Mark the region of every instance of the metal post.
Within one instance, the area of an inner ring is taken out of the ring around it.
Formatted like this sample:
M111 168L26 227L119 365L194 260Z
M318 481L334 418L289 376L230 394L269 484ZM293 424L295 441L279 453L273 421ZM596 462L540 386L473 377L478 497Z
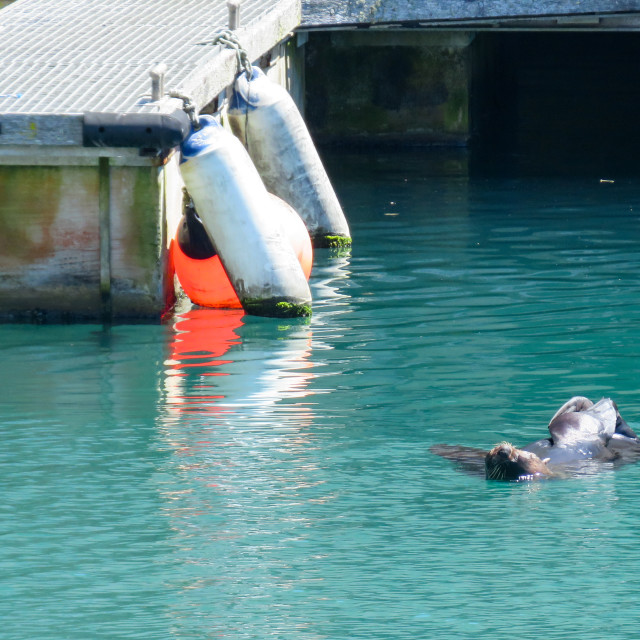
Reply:
M160 101L164 95L164 80L167 69L166 64L160 63L148 71L151 78L151 97L152 101Z
M236 30L240 28L240 10L241 0L227 0L227 6L229 14L229 30Z
M102 317L103 322L110 322L112 314L111 275L111 238L110 175L110 159L106 157L99 157L99 248L100 270L100 293Z

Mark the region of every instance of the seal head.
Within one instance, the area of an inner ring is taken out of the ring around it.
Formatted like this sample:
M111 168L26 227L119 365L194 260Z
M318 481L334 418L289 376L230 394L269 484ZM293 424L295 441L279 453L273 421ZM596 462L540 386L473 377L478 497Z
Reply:
M509 481L522 481L545 477L551 477L553 473L546 464L548 459L543 460L534 453L519 449L506 442L498 444L485 455L485 468L486 478L490 480Z

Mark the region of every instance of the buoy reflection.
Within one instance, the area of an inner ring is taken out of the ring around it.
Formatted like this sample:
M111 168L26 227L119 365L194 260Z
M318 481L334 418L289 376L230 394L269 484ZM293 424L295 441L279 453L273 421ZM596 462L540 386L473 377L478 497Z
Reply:
M177 413L227 412L243 407L258 411L288 398L301 398L309 394L308 383L312 376L310 371L311 333L308 325L282 325L275 321L257 321L250 326L245 326L246 319L242 310L193 309L175 316L169 356L165 363L165 400L168 408Z
M210 366L214 367L231 362L219 359L228 352L231 347L241 342L236 330L243 325L242 319L245 313L241 310L220 310L212 311L205 309L194 309L176 316L173 327L175 333L171 346L171 358L167 363L174 375L188 376L186 369L193 367L201 368ZM201 371L201 375L223 375L223 372L209 371Z

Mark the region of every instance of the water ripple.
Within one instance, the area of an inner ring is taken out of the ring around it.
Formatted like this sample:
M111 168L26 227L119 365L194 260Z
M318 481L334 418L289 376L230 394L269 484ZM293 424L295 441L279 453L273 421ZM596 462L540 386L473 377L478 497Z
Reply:
M520 444L541 437L553 412L570 394L613 395L634 427L640 424L640 390L637 384L640 270L637 183L617 183L609 190L585 181L471 179L459 170L438 175L419 155L361 157L357 162L342 153L338 186L354 235L354 249L342 256L318 249L311 281L315 311L311 321L250 318L236 312L189 309L162 327L0 326L3 366L2 413L0 553L3 631L8 638L205 638L303 640L525 637L567 638L629 640L635 637L636 588L640 571L635 493L640 467L630 466L572 480L530 484L499 484L459 472L428 450L439 441L485 448L504 438Z

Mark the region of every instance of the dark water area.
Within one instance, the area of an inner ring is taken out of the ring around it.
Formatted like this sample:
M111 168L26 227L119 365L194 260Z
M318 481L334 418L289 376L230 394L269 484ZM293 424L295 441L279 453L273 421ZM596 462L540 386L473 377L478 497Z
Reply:
M315 311L310 321L251 318L241 313L182 308L164 326L0 325L2 360L0 478L0 637L15 640L204 638L306 640L539 637L632 640L640 617L640 518L636 503L640 464L565 480L530 483L496 483L462 473L428 450L437 442L488 448L504 438L520 445L543 436L552 413L571 395L613 396L631 427L640 428L640 253L640 181L629 174L585 172L581 175L478 169L465 151L414 150L394 153L327 154L327 165L352 228L354 248L343 255L317 250L311 282Z

